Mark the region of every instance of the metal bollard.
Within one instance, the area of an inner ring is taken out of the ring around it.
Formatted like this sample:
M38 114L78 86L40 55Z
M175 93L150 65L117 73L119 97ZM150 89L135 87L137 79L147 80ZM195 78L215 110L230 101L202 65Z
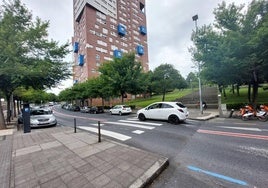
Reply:
M76 118L74 118L74 133L76 133Z
M98 121L98 142L101 142L101 136L100 125L100 121Z
M231 109L231 111L229 115L229 118L231 118L234 112L234 109Z

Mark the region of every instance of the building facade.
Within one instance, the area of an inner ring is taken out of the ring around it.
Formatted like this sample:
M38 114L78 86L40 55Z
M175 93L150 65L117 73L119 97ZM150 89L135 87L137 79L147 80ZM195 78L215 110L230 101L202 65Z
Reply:
M126 53L134 52L136 55L136 60L142 63L144 73L149 70L148 54L147 33L145 6L145 0L73 0L74 20L74 35L72 39L73 45L73 56L74 60L73 73L73 78L74 84L86 81L89 78L96 77L99 75L98 68L104 62L110 61L115 57L120 58Z

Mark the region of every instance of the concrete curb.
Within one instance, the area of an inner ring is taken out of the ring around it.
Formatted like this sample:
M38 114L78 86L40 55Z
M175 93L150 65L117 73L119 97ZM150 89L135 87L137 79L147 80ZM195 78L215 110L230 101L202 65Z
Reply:
M152 183L155 179L162 171L168 167L169 163L168 158L162 158L157 161L142 175L128 188L143 188Z

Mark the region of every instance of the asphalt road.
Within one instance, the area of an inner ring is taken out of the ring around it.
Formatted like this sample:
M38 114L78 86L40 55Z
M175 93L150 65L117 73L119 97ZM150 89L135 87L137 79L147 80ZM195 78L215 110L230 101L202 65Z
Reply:
M96 131L98 123L100 121L102 136L129 145L164 155L169 158L170 166L149 186L153 188L187 187L207 187L251 187L266 188L268 184L268 123L253 121L244 122L236 119L215 119L203 122L187 120L186 122L179 125L172 125L166 122L160 121L153 121L139 122L133 114L121 116L106 114L85 114L78 112L72 112L56 107L54 111L60 125L69 126L73 126L75 117L77 126L92 132Z

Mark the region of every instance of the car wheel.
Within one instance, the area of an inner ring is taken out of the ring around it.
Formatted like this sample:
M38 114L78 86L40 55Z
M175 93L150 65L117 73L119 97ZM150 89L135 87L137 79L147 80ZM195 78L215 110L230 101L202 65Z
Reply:
M170 115L168 118L168 122L172 124L178 124L179 122L179 118L175 115Z
M111 110L110 113L111 116L113 114Z
M145 115L141 113L141 114L138 115L138 119L141 121L145 121L146 119Z
M262 116L257 118L259 119L257 120L264 122L266 122L268 120L268 116Z

